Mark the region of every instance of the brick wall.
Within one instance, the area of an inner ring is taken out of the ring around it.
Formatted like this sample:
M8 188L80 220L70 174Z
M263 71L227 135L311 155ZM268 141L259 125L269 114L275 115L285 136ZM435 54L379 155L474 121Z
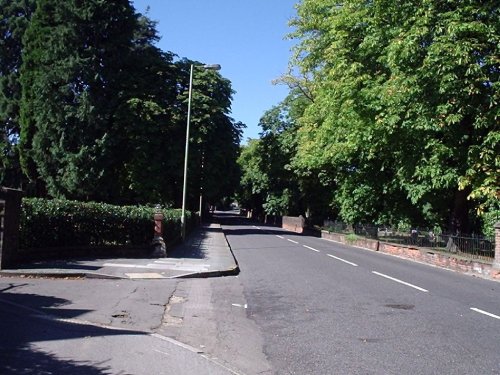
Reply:
M499 222L495 224L495 256L493 264L493 268L494 276L495 277L500 279L500 222Z
M434 252L430 249L420 248L383 242L367 239L360 239L352 241L348 241L346 235L335 233L329 233L323 230L320 237L344 244L359 247L408 259L434 265L467 274L481 276L500 280L500 261L498 264L498 268L489 263L459 258L451 255ZM496 256L498 257L500 250L498 250L500 242L500 225L496 232Z
M305 218L302 216L297 217L283 216L282 219L282 228L298 233L302 233L304 232L305 224Z

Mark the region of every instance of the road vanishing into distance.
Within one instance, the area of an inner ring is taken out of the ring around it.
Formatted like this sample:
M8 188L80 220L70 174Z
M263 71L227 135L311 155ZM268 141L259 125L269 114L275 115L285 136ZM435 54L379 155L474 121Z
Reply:
M219 219L241 269L240 278L244 290L247 314L262 331L264 346L264 352L275 373L280 374L500 374L500 283L476 278L370 251L346 246L318 238L295 234L281 229L255 224L228 215Z

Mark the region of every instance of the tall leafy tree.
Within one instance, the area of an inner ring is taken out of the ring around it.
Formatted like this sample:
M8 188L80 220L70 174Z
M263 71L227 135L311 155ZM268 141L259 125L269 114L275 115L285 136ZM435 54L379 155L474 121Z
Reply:
M117 190L120 168L127 151L123 146L127 133L127 126L120 119L126 118L130 72L132 42L137 23L133 9L127 0L85 2L76 0L62 2L51 0L40 0L24 38L24 55L21 76L23 91L21 106L21 140L23 168L30 178L42 180L50 195L75 198L110 199Z
M19 139L19 103L21 96L21 86L19 80L22 57L22 38L27 28L32 14L35 8L35 0L0 0L0 183L13 187L20 187L22 183L22 175L20 171L18 151L16 147Z
M179 173L182 163L182 130L186 124L180 122L182 116L178 101L178 93L182 88L183 73L174 62L175 54L162 51L154 45L158 38L155 23L145 16L138 14L138 27L135 32L130 59L127 69L129 73L126 104L119 120L124 126L124 131L128 132L122 142L122 149L127 150L122 170L118 195L130 202L150 202L174 204L180 177Z
M23 170L31 180L30 194L125 203L148 202L181 205L189 71L191 60L177 60L175 53L161 51L155 44L159 40L155 22L136 12L127 0L85 2L78 0L60 2L53 0L0 0L0 58L1 180L17 187L22 176L17 154L19 148ZM195 76L193 103L189 190L190 206L197 202L201 186L208 200L215 201L233 192L240 173L236 163L243 124L236 122L229 116L233 91L230 82L219 75L200 69Z
M303 114L303 110L311 100L305 93L295 85L288 96L283 102L267 111L262 116L259 123L262 129L259 140L251 142L244 150L239 160L242 170L242 189L240 195L241 202L244 207L251 208L256 212L263 212L269 215L295 215L309 213L316 203L320 204L320 197L316 193L319 189L312 190L313 183L310 178L297 174L293 163L293 159L296 152L296 141L297 120ZM318 210L313 210L317 215Z
M261 139L250 139L247 145L242 146L240 155L238 159L238 164L241 170L241 178L237 194L238 201L241 207L251 210L256 218L264 213L263 206L265 200L269 184L269 177L262 171L263 158L264 156L261 152L260 147Z
M499 35L498 8L493 1L397 2L389 0L372 2L352 0L339 4L328 0L303 0L298 7L298 16L292 23L296 29L294 36L300 38L295 61L305 75L311 75L315 83L314 100L301 121L297 165L305 171L322 171L335 186L336 190L332 203L337 206L342 217L350 221L368 220L381 221L405 219L436 224L447 224L451 230L470 231L471 207L487 200L498 199L498 159L492 155L498 155L498 39Z

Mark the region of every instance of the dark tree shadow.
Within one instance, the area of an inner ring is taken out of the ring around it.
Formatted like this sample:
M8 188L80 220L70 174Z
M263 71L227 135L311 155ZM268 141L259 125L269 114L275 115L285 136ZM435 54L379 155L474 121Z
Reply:
M76 361L59 358L55 353L43 351L37 348L34 343L39 342L120 335L130 335L147 334L142 332L114 329L82 324L72 321L58 320L54 318L74 318L91 310L79 310L57 309L71 302L64 299L33 294L18 294L11 292L23 284L11 284L0 292L0 374L88 374L93 375L112 374L111 369L103 363L93 363L89 361Z
M47 374L65 374L98 375L113 374L109 367L98 367L89 363L66 360L62 361L57 358L55 354L37 351L32 348L26 346L12 350L1 348L0 357L0 370L2 374L34 375Z
M207 236L206 232L209 232L215 230L212 228L203 228L202 231L199 227L188 237L185 243L182 243L173 248L168 251L168 258L178 259L182 258L193 259L204 259L207 257L207 253L201 245L203 241Z
M284 230L279 226L261 223L253 220L242 217L233 212L218 212L213 214L213 221L224 226L224 233L227 235L250 235L254 234L265 235L301 235L301 234L285 230ZM249 227L245 228L233 228L240 226L251 226L252 224L259 228L253 228Z

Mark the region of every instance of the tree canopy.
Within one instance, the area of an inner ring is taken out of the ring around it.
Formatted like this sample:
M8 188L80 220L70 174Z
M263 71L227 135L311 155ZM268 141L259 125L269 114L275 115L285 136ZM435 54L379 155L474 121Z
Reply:
M22 61L22 39L35 8L35 0L0 0L0 180L10 186L21 186L23 179L19 164L19 155L17 146L20 128L19 121L19 102L21 98L21 86L19 80L19 72Z
M313 209L320 217L333 216L349 222L397 223L403 221L418 225L438 226L454 231L467 232L476 231L488 215L498 217L500 196L499 61L500 12L496 1L445 1L347 0L339 3L331 0L301 0L297 6L297 17L290 22L294 30L289 36L297 41L289 70L304 78L299 79L288 76L280 79L309 99L303 111L294 117L295 149L289 159L281 165L283 177L292 169L305 202L301 207L311 207L318 194L307 193L306 187L322 186L326 189L319 196L326 198L326 204ZM271 160L282 153L271 150Z
M190 65L204 65L161 50L155 44L159 39L154 22L144 15L137 13L128 0L82 2L78 0L61 2L56 0L10 1L0 0L0 9L4 20L0 24L0 43L8 48L2 49L0 79L0 105L2 144L2 183L15 187L27 188L29 195L101 201L116 203L160 203L179 206L181 201L189 74ZM188 200L194 206L202 184L209 200L216 200L233 192L238 177L237 159L243 125L229 116L233 92L229 81L216 73L196 68L194 81ZM6 166L12 166L28 185L7 178ZM13 162L15 150L19 150L22 169Z

